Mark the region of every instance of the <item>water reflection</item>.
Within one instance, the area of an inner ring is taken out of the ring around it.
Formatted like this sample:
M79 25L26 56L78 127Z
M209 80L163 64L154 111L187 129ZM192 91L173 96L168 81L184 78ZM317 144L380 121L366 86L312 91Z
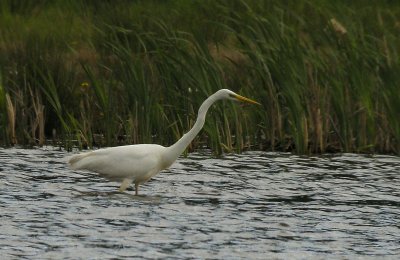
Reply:
M65 159L66 153L52 148L30 150L18 149L0 149L0 252L5 259L19 258L34 259L145 258L202 259L250 259L358 258L384 256L395 259L400 253L398 217L400 213L400 193L398 188L400 168L400 158L393 156L369 156L349 154L305 157L282 153L249 152L241 155L228 155L221 159L212 158L209 153L195 153L186 158L180 158L172 168L163 172L142 187L142 196L134 196L132 188L125 193L117 192L119 184L106 181L90 173L72 171L66 168Z

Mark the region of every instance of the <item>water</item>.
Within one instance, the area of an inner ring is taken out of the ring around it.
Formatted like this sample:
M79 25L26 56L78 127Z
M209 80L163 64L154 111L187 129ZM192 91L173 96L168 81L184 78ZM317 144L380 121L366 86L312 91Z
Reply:
M208 153L193 153L187 158L181 158L168 170L163 172L141 187L141 196L136 197L132 188L125 193L116 192L119 185L86 172L75 172L67 168L64 157L70 154L50 148L32 150L16 149L0 149L0 259L119 259L123 258L152 259L366 259L398 259L400 252L400 158L392 156L370 156L350 154L306 157L282 153L248 152L240 155L228 155L221 159L212 158Z

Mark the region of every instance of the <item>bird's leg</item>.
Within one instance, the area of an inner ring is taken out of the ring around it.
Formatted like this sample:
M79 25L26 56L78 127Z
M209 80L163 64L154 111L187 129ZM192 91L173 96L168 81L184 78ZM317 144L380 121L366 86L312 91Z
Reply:
M135 182L135 195L138 195L139 186L139 182Z
M127 178L125 178L122 183L119 189L119 192L124 192L129 186L132 182L134 180Z

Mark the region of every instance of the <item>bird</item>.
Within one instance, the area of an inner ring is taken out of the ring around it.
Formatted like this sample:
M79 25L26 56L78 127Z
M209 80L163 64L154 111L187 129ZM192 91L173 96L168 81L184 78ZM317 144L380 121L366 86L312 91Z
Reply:
M73 155L68 161L69 167L74 170L86 170L97 173L101 176L111 181L121 182L118 192L124 192L133 182L135 185L135 195L139 195L139 185L146 182L161 171L171 166L183 152L204 126L207 112L216 101L225 99L261 105L260 103L248 98L242 96L228 89L220 89L205 100L199 108L196 121L192 128L175 143L167 147L156 144L141 144L127 145L105 148Z

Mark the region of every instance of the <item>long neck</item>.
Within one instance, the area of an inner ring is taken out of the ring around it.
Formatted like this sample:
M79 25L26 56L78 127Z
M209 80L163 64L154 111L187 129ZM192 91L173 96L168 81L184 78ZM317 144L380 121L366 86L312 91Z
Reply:
M179 155L183 153L186 148L190 143L197 135L203 127L205 122L206 115L208 110L213 103L219 99L214 95L212 95L203 102L199 109L197 119L194 125L190 130L190 131L185 134L174 144L167 148L168 150L168 159L171 163L175 161L179 156Z

